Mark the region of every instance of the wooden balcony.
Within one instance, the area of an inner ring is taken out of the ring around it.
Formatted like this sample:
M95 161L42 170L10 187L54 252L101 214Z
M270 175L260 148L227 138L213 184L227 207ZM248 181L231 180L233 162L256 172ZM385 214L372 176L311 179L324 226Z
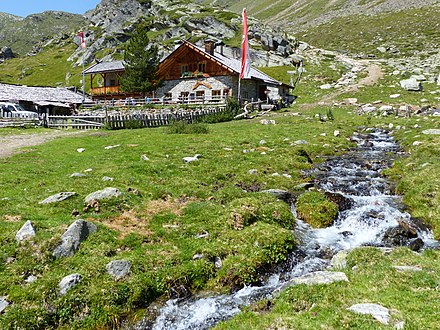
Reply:
M90 90L90 94L93 96L112 95L118 95L123 94L120 90L120 86L110 86L108 87L101 87L91 88Z

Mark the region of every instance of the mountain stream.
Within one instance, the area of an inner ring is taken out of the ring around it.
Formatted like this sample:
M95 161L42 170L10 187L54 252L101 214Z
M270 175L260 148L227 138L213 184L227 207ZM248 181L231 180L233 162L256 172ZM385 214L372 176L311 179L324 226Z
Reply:
M240 308L266 298L271 298L274 292L281 290L291 279L325 269L330 265L331 258L340 251L347 250L360 246L387 246L406 245L414 250L438 245L429 230L414 219L405 211L400 197L392 194L392 186L381 174L382 170L390 167L392 163L402 152L389 133L383 130L369 129L361 133L355 133L352 138L358 144L357 148L344 155L331 158L316 167L307 174L315 177L315 185L330 194L339 196L344 205L333 225L323 229L314 229L298 219L295 234L300 243L288 262L279 272L272 274L263 286L247 286L232 294L203 297L195 296L185 299L171 299L159 310L159 314L154 323L145 319L136 325L135 329L171 330L208 329L240 312ZM294 206L291 211L295 213Z

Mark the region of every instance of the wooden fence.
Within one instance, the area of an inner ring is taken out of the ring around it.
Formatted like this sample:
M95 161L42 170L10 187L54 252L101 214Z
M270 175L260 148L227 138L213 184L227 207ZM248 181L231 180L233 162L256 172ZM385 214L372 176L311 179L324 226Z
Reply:
M0 118L0 128L11 127L34 127L38 125L40 120L36 119L26 118L21 118L9 117L7 118Z
M226 107L217 107L208 109L185 111L187 112L167 113L163 112L157 113L140 113L124 114L122 113L116 114L93 116L48 116L44 126L52 128L57 128L61 129L66 128L83 129L81 130L93 129L97 129L105 127L111 129L140 128L166 126L175 121L185 121L189 123L193 123L206 116L220 113L224 111Z

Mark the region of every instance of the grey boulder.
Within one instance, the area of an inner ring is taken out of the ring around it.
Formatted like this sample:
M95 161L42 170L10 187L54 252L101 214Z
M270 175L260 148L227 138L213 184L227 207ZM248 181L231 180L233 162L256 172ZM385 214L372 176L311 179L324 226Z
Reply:
M371 303L364 303L362 304L355 304L347 309L351 311L360 314L367 314L371 315L377 320L383 324L388 325L390 321L390 310L380 305Z
M97 230L97 226L92 223L86 221L81 218L70 225L66 232L61 236L61 244L57 246L53 252L53 256L57 258L60 257L66 257L71 256L79 249L81 242L85 240L89 235Z
M77 194L76 192L61 192L47 198L39 203L40 204L47 204L60 202L65 200Z
M131 269L131 265L130 262L123 260L114 260L107 264L106 267L108 274L112 276L114 279L118 280L123 278L129 274Z
M60 295L64 295L71 289L78 284L81 280L81 275L79 274L72 274L65 277L60 281L59 286L59 293Z
M409 78L411 79L401 80L400 82L400 86L404 89L410 91L420 91L422 90L422 86L420 82L417 80L413 78Z
M97 200L98 201L111 198L118 197L122 194L120 190L116 188L108 187L101 190L97 191L94 192L85 197L84 201L86 204L93 200Z
M25 240L29 239L35 236L36 235L36 231L31 221L27 221L16 234L15 239L16 237L16 241L21 242Z

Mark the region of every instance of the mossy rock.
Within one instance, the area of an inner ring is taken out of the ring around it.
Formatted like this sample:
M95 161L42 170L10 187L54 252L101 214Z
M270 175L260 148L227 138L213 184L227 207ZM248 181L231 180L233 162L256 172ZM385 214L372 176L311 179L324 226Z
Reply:
M328 227L332 225L338 213L338 205L328 200L325 195L319 192L310 191L312 192L307 192L298 197L296 205L297 214L300 219L306 222L315 228L323 228Z
M251 196L237 199L231 202L229 209L229 221L234 228L239 230L256 222L260 221L272 224L277 224L286 229L293 229L295 225L295 220L288 204L278 200L276 197L260 193L258 193Z

